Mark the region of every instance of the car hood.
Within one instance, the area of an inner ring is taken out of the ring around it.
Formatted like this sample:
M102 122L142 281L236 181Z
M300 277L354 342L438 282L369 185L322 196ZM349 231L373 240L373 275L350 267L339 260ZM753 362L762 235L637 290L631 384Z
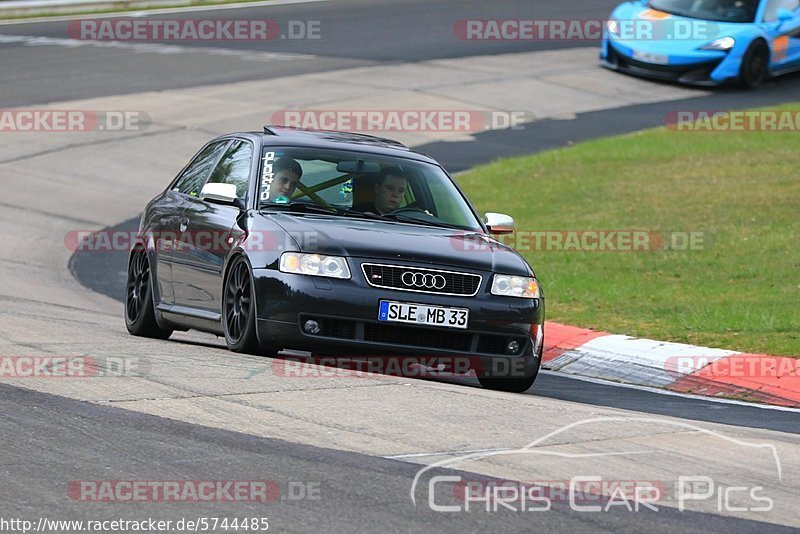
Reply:
M271 213L262 215L280 226L293 237L300 251L387 261L403 261L510 274L529 276L533 271L524 259L513 249L483 234L466 231L407 224L339 217L320 216L308 214Z
M633 21L644 20L653 24L646 26L652 30L654 39L617 39L617 41L636 50L659 54L678 54L694 52L719 38L728 36L736 38L744 33L752 31L753 23L731 23L698 19L669 14L655 10L643 4L638 3L626 2L613 11L611 18L621 21Z

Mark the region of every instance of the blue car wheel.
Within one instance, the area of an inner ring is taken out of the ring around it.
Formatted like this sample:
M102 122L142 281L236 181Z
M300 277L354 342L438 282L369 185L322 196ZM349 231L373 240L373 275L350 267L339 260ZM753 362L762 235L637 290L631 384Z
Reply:
M743 58L740 73L740 82L742 86L749 88L754 88L763 84L769 76L769 59L770 55L768 47L763 40L757 39L749 47Z

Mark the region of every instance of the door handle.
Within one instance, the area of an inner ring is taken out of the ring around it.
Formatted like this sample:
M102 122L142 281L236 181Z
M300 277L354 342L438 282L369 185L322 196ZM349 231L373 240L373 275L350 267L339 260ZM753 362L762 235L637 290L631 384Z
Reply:
M189 219L185 218L181 220L179 228L181 232L185 232L188 226Z

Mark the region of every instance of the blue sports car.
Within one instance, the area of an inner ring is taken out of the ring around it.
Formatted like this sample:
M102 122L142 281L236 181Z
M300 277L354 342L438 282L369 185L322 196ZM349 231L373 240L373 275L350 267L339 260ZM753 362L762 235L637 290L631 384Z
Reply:
M800 69L800 0L637 0L623 3L614 10L604 29L601 57L602 64L608 68L640 76L695 85L713 86L733 82L748 87L758 86L771 77Z

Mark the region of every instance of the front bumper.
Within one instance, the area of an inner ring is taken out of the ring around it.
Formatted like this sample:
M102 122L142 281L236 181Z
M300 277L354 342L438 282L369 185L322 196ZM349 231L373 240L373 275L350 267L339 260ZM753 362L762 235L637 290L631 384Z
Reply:
M606 68L645 78L679 83L698 86L718 86L737 79L739 74L739 64L733 59L731 55L720 52L699 52L695 55L689 56L669 56L671 62L665 65L633 59L634 50L628 46L607 38L603 42L601 54L601 64Z
M301 350L323 355L347 356L354 355L393 355L466 357L485 363L497 360L522 361L529 372L538 366L543 341L544 299L523 299L490 295L491 275L463 269L461 271L484 275L476 297L449 296L372 287L366 282L360 268L361 261L350 260L352 277L349 281L283 273L272 269L253 269L257 306L257 331L260 343L273 348ZM377 321L380 300L465 308L471 310L467 330ZM310 318L320 323L320 332L313 335L305 332L301 326ZM515 354L507 352L508 340L517 340L520 348Z

